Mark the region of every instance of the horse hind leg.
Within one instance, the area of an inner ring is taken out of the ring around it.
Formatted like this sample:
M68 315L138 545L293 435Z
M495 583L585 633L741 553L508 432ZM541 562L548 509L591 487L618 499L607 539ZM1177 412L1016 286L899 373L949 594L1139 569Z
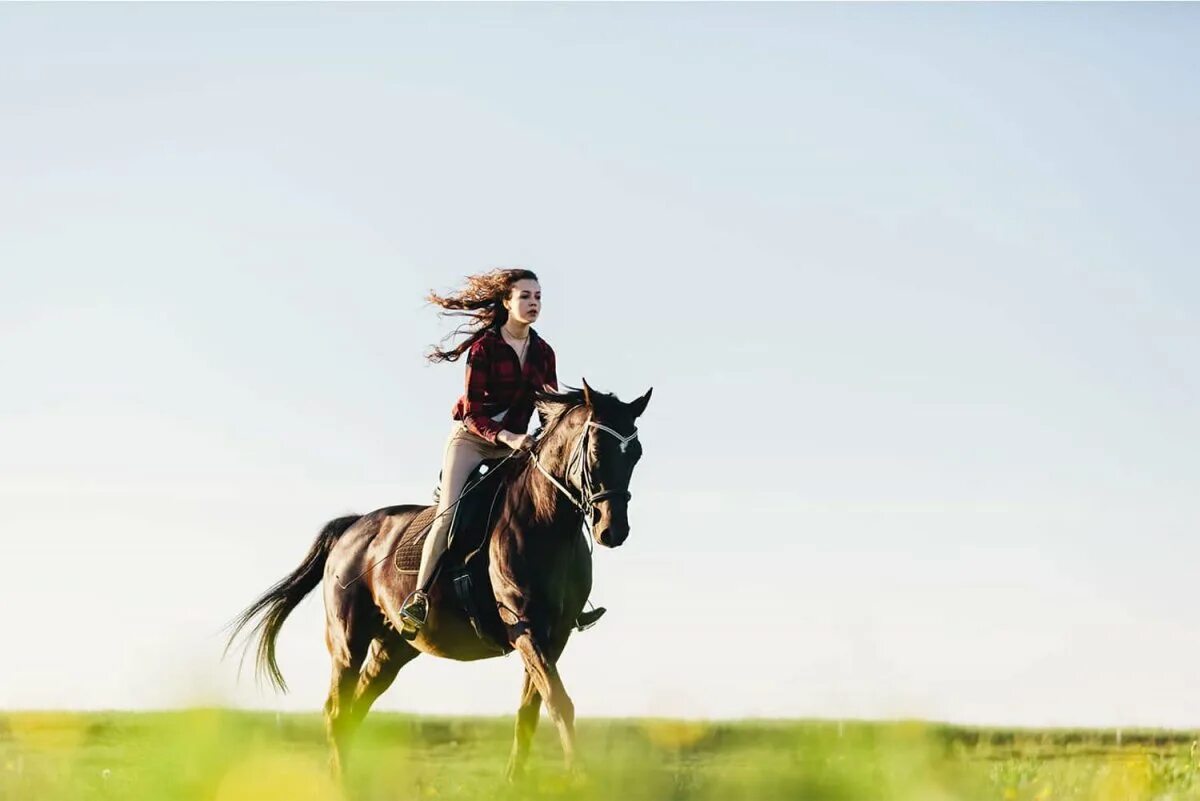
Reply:
M513 745L506 773L508 781L515 782L523 776L532 740L538 725L542 700L532 677L527 670L524 675L521 703L516 720Z
M355 728L363 720L373 704L391 685L402 667L417 657L421 653L393 631L388 631L386 636L380 636L372 642L368 657L360 672L354 695L353 714Z
M355 726L354 711L354 696L359 681L360 669L367 656L372 641L376 635L375 626L368 625L361 614L349 609L345 615L327 616L326 633L326 644L331 657L331 679L329 692L324 705L324 714L330 749L329 765L331 776L339 783L343 782L349 743Z

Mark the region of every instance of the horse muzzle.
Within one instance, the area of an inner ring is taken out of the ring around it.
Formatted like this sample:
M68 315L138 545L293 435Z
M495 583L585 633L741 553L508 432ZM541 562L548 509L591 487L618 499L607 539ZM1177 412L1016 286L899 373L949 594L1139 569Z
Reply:
M614 504L615 498L596 505L592 512L593 535L596 542L603 546L613 548L620 546L628 538L630 531L627 504L624 500Z

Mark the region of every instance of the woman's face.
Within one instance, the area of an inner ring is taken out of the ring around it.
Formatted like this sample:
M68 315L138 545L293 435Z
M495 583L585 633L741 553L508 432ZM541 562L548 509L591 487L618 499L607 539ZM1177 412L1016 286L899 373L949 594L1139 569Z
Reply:
M504 304L513 320L525 324L531 324L536 320L541 308L541 290L538 281L533 279L521 279L512 286L509 297L505 300Z

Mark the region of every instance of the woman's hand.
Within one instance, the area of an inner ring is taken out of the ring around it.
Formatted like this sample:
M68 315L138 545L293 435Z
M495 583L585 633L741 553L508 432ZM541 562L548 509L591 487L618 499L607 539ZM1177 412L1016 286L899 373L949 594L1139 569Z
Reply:
M502 431L496 436L501 442L516 451L531 451L535 443L535 439L527 434L516 434L506 431Z

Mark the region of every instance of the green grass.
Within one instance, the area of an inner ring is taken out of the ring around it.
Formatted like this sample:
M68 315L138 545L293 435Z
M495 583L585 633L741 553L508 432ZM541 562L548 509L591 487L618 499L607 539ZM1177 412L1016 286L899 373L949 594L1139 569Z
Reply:
M511 789L501 779L511 740L512 719L427 718L374 712L360 732L348 777L350 799L654 799L886 801L948 801L960 799L1142 801L1200 799L1195 734L1190 732L1125 731L1118 742L1114 731L1005 731L915 723L743 722L710 723L657 720L584 720L579 724L579 746L587 769L583 778L565 775L554 728L542 721L526 783ZM0 801L77 801L81 799L247 801L316 801L343 797L327 780L323 725L319 715L276 715L213 709L157 713L0 713Z

